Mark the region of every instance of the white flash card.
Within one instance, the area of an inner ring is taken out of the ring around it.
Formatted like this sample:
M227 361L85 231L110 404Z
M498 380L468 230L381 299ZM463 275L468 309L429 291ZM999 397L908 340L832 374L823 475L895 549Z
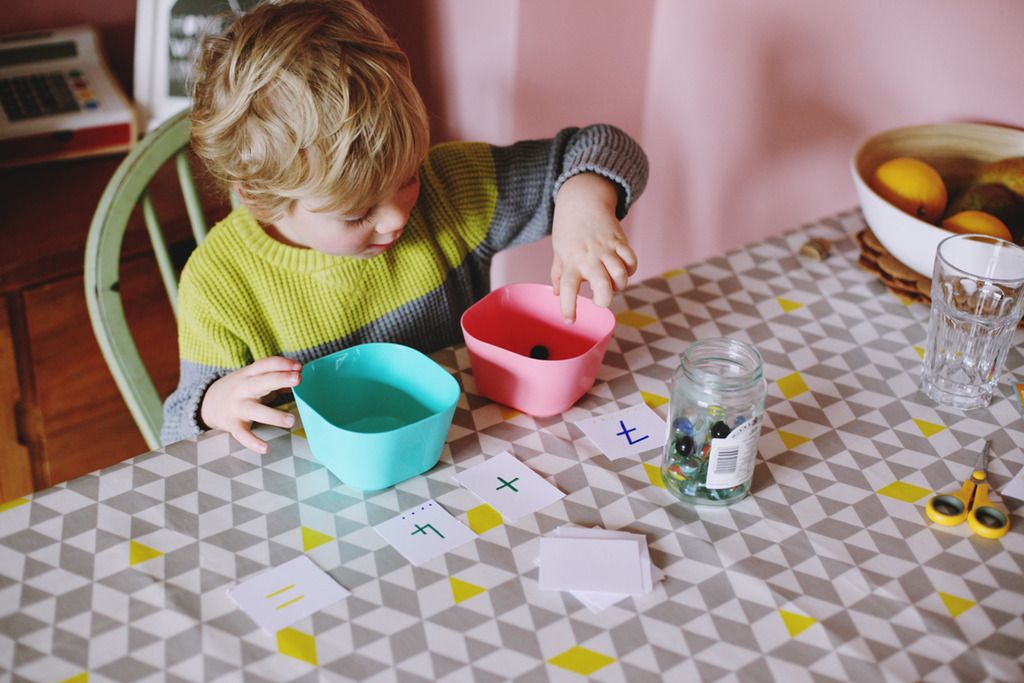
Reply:
M650 556L645 536L623 531L607 530L599 527L587 528L566 525L556 529L556 534L563 537L592 538L598 537L627 539L632 538L638 543L640 548L644 590L645 594L653 589L653 585L661 581L664 577L664 573L650 562ZM591 612L596 614L630 596L626 594L585 591L573 591L572 595L582 602Z
M663 578L663 574L651 564L649 549L644 535L624 531L610 530L598 527L586 528L566 525L556 529L556 534L563 538L607 538L634 541L637 545L640 557L644 593L650 592L653 587L653 583Z
M563 493L510 453L505 451L451 477L500 513L503 519L513 521L539 510L564 497Z
M616 460L620 458L638 454L661 447L665 438L666 422L644 402L613 413L597 416L576 422L577 426L591 439L610 460Z
M308 556L303 555L235 585L227 593L251 619L270 635L311 614L350 595L350 591L340 585L313 563Z
M383 537L413 565L418 566L474 539L476 535L467 527L457 520L435 501L429 500L424 503L376 526L376 531Z
M643 594L643 574L638 546L635 541L622 539L570 538L548 536L540 538L540 565L539 582L542 590L581 591L593 591L611 593Z

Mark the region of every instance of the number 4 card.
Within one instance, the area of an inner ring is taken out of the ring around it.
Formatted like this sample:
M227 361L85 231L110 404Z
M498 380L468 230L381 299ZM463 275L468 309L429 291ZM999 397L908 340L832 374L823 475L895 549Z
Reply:
M428 501L376 526L376 531L382 536L412 564L418 566L459 546L474 539L476 535L433 500Z
M467 488L479 498L497 510L505 520L514 521L545 507L564 497L563 493L510 453L505 451L453 476L453 480Z
M619 411L582 420L576 424L610 460L635 455L661 447L664 442L666 429L666 422L646 404L642 403Z

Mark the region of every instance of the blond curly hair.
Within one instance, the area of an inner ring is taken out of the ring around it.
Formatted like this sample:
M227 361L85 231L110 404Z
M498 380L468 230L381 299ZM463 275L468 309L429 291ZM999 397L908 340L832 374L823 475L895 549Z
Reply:
M301 199L317 199L326 210L361 214L417 171L429 144L429 126L424 104L411 79L408 60L377 18L357 0L296 0L262 5L235 20L223 35L204 38L198 56L191 117L193 149L217 178L242 190L244 202L260 220L274 222Z

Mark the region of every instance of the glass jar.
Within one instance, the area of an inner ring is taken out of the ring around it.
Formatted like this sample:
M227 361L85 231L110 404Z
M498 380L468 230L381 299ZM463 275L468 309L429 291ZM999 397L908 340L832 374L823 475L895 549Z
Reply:
M693 342L682 353L680 365L673 375L668 430L661 473L666 488L682 501L702 505L729 505L745 497L750 488L763 416L767 385L763 376L763 361L757 349L745 342L727 338L711 338Z

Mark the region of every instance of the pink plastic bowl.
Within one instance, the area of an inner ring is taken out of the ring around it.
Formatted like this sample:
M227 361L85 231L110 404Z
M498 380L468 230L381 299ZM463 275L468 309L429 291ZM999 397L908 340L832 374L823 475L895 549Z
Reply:
M468 309L460 319L477 388L482 395L532 416L545 417L564 412L592 387L615 325L615 316L607 309L598 307L589 299L577 296L577 321L570 326L563 321L559 299L548 285L522 283L508 285L493 291ZM547 360L532 358L529 353L536 346L545 346L549 354Z

